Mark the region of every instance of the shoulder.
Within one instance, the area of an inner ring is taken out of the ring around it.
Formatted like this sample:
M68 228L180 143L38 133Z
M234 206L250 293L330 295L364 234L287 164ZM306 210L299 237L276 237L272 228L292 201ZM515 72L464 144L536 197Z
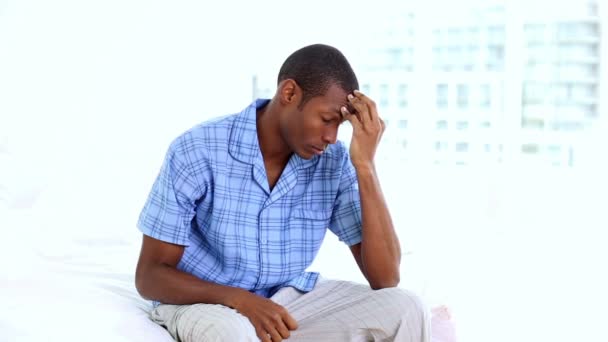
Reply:
M175 153L180 154L190 150L203 148L207 149L219 143L226 142L229 136L229 132L237 115L233 114L212 119L198 124L187 130L174 139L171 143L170 148Z
M212 119L198 124L185 131L173 140L169 146L168 157L177 160L182 163L190 164L194 164L211 159L216 155L227 147L232 125L237 115L233 114Z
M326 151L322 155L323 159L326 159L326 161L341 167L345 161L349 160L349 153L347 148L344 142L338 140L335 144L329 145Z

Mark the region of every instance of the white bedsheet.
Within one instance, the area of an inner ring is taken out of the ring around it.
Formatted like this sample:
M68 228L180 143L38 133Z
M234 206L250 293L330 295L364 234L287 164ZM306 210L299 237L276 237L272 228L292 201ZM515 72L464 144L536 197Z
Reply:
M166 331L149 320L146 312L151 306L149 302L141 298L134 287L134 272L139 245L139 235L135 232L118 237L94 236L87 238L51 238L52 234L40 234L40 222L32 219L30 211L3 210L2 215L4 224L10 223L14 229L8 238L2 239L2 254L0 284L2 308L0 312L0 341L124 341L169 342L174 341ZM434 342L452 342L444 337L450 335L453 327L437 314L433 321L441 331L435 333Z
M2 253L0 287L2 306L0 312L0 341L134 341L169 342L173 340L166 331L149 320L146 313L151 304L139 296L134 287L133 274L138 246L124 238L110 239L106 238L74 240L64 243L51 240L38 240L27 242L27 227L22 226L11 238L2 240ZM25 217L21 217L20 222L24 223Z

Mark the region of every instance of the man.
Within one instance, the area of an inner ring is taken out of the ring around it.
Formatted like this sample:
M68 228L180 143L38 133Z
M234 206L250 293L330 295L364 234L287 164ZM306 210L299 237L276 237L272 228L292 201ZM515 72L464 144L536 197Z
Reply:
M136 274L136 286L142 296L154 300L152 319L166 328L179 341L299 341L395 340L416 342L429 340L429 318L419 299L409 292L396 288L399 282L400 247L379 183L374 165L374 153L385 128L373 101L358 91L358 81L346 58L334 47L318 44L302 48L287 58L280 70L276 95L270 100L257 100L240 113L200 124L181 135L172 143L138 222L144 237ZM327 227L349 246L356 262L371 286L321 278L318 273L303 272L312 262L323 240ZM349 152L337 138L338 127L347 119L354 128Z

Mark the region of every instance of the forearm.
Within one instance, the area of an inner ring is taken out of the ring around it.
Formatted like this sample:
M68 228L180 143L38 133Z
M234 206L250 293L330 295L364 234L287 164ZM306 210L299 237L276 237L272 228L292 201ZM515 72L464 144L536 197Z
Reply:
M136 285L139 292L145 298L168 304L176 304L180 305L201 303L214 304L219 304L234 308L235 304L234 299L238 297L237 295L245 290L239 288L221 285L202 280L190 274L186 273L168 265L156 264L138 271L136 278Z
M361 257L365 275L373 288L379 288L396 286L399 282L399 268L401 256L400 245L398 238L394 230L393 224L382 192L374 165L356 166L362 210L362 227Z

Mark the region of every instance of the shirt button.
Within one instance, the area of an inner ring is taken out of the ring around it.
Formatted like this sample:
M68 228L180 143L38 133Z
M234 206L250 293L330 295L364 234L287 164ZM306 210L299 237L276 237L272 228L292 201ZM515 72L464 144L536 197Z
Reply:
M268 240L266 239L262 239L261 243L262 241L262 244L267 244Z

